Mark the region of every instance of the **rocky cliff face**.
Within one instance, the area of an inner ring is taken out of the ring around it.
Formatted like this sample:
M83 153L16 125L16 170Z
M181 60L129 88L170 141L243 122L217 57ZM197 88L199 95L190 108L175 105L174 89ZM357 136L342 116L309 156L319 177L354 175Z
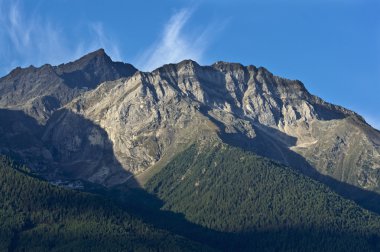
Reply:
M338 106L330 104L309 93L300 81L287 80L273 75L266 69L232 63L218 62L210 66L200 66L196 62L188 60L175 64L166 65L151 72L136 72L130 77L126 76L131 72L123 72L126 78L105 82L91 90L81 91L86 85L90 88L97 86L92 84L110 77L103 71L106 60L93 64L74 63L53 68L46 66L38 71L55 71L58 81L83 80L79 83L63 85L73 92L69 99L60 102L56 107L60 107L38 131L38 136L34 138L41 142L42 150L40 156L47 156L39 167L45 167L46 177L52 174L70 178L81 178L107 185L114 185L128 181L125 170L134 174L137 179L143 182L177 153L193 142L218 139L281 162L310 175L319 173L362 188L380 192L380 132L372 128L356 113ZM10 75L2 79L0 89L4 90L4 79L24 76L13 71ZM41 82L40 76L30 75L35 83ZM8 95L28 97L17 93L10 90ZM119 62L113 69L121 76ZM1 98L2 104L10 106L5 99ZM80 68L74 64L87 65Z

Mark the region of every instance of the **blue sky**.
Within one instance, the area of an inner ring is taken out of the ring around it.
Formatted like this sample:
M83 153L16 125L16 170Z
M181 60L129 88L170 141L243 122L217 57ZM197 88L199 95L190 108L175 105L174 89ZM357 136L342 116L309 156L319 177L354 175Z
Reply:
M143 70L151 70L163 64L190 58L207 65L219 60L263 66L275 74L288 78L301 80L310 92L328 101L351 109L364 116L369 123L380 130L380 0L265 0L261 1L253 0L214 0L192 1L176 0L148 1L54 0L19 1L0 0L0 75L4 75L16 66L41 65L45 63L58 64L76 59L86 53L101 47L114 59L131 63Z

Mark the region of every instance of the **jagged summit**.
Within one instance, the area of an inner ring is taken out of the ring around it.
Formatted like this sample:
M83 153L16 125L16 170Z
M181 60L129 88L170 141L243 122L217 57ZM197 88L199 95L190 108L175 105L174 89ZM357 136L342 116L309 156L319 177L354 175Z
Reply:
M127 77L132 75L138 70L130 64L119 62L113 62L111 58L105 53L104 49L100 49L82 57L78 60L65 64L56 67L56 71L59 76L63 78L70 87L78 87L95 88L99 84L105 81L114 80L118 79L122 77Z
M194 69L200 67L202 67L195 61L190 59L186 59L177 63L173 63L165 64L164 65L157 68L150 72L151 73L162 73L175 72L182 68L190 69Z
M113 62L103 49L99 49L82 57L78 60L57 66L53 66L46 64L40 67L17 68L4 77L0 79L0 106L6 108L18 109L23 111L35 118L41 122L45 122L55 110L61 107L82 93L87 90L96 88L102 82L114 80L124 77L132 76L137 70L132 65L120 62Z
M54 67L58 71L62 71L62 69L66 69L69 70L70 68L75 69L82 68L89 64L90 60L91 61L97 60L109 63L113 60L108 56L103 48L101 48L97 50L89 53L72 62L64 63L57 66L51 66L53 65L47 63L42 65L43 66L38 67L31 65L27 67L21 67L19 66L10 71L10 73L2 78L4 78L8 76L12 76L20 73L21 72L25 72L32 71L36 69L43 69L49 67Z
M101 48L95 51L91 52L72 62L67 63L57 66L57 69L65 69L66 71L70 71L70 69L76 69L76 70L84 67L89 64L90 64L91 61L100 61L103 63L109 64L112 63L112 59L106 54L105 50Z
M104 49L105 48L100 48L96 50L92 52L91 52L84 56L82 57L90 57L95 55L100 56L104 56L109 57L106 53Z
M246 68L246 67L239 63L233 63L222 61L218 61L214 63L210 66L212 67L223 72L232 71L242 70ZM256 71L256 67L253 66L253 67Z

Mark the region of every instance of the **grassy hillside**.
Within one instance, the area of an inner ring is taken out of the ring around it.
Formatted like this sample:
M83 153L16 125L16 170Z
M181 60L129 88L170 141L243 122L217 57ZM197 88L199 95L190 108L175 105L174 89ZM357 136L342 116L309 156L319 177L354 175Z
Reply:
M131 216L112 202L91 194L67 190L53 186L45 182L27 175L6 158L1 155L0 160L0 251L145 251L202 250L203 247L178 236L154 228Z
M237 148L218 143L213 146L205 146L201 147L194 145L178 156L148 182L146 188L165 202L163 209L183 214L188 221L223 234L223 240L217 238L216 247L227 249L251 250L255 248L260 250L339 251L380 251L380 217L361 208L353 202L347 200L336 194L323 185L296 172L291 169Z

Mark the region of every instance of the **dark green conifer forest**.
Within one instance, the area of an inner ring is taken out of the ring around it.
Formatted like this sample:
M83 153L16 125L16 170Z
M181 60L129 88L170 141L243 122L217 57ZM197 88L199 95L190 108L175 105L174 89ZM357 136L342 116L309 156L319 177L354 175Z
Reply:
M96 195L56 187L38 179L28 176L20 167L13 164L8 158L0 156L0 251L159 251L186 250L191 251L202 250L202 246L196 244L178 236L154 228L133 217L115 203Z
M211 143L205 146L195 144L177 156L149 181L144 189L132 189L125 186L107 189L97 189L95 193L77 191L54 186L30 174L27 168L14 164L8 157L0 156L0 251L215 251L380 251L380 217L331 191L328 187L289 168L246 151L220 143Z
M178 156L148 183L147 188L165 202L163 208L172 211L184 214L187 220L213 230L230 234L230 239L224 240L224 246L230 249L249 250L253 249L277 251L281 250L314 251L380 251L380 220L379 216L361 208L353 202L345 199L333 192L326 186L302 175L289 168L242 150L222 144L216 146L199 148L195 144L185 152Z

